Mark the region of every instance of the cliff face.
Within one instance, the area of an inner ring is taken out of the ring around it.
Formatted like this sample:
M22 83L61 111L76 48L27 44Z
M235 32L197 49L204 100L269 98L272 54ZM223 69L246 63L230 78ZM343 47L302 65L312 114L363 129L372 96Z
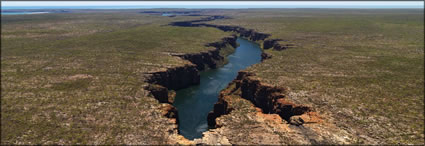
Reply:
M236 80L230 83L227 88L221 91L218 101L214 106L214 109L208 114L208 124L212 129L203 133L204 137L200 139L193 140L198 143L209 144L220 144L224 143L237 144L269 144L273 145L292 144L298 145L301 144L342 144L353 143L352 139L353 135L348 134L346 131L337 127L322 117L311 107L304 105L294 103L288 97L286 88L278 87L263 83L260 79L256 78L255 73L240 71Z
M264 40L271 35L269 34L261 33L254 31L256 30L251 29L247 29L242 27L234 26L224 26L208 24L202 24L203 26L214 27L224 31L231 31L239 33L241 37L247 38L248 39L252 41L257 41Z
M200 71L202 71L208 68L213 68L211 69L217 68L220 63L224 61L225 57L225 56L220 55L220 51L225 48L229 45L236 49L237 45L236 41L237 37L235 36L231 36L233 37L226 37L222 39L222 41L212 43L205 45L209 47L213 47L216 49L205 52L196 53L192 54L176 55L173 56L177 56L189 61L196 65L196 69Z
M198 84L200 79L199 75L199 71L197 70L195 65L184 65L186 66L182 66L174 68L170 68L165 71L151 73L150 77L147 81L148 83L160 85L169 89L177 90L180 89L193 85Z
M151 83L144 88L149 91L152 96L159 101L162 105L161 111L163 116L169 118L173 123L178 124L178 110L172 105L174 101L175 93L173 90L176 90L188 87L192 85L199 84L200 78L199 71L201 71L210 68L217 68L222 61L226 58L219 53L224 49L228 49L227 46L237 47L236 36L229 37L225 37L220 41L208 44L206 44L207 47L211 47L215 48L206 52L195 53L191 54L170 54L176 56L191 62L191 64L170 68L164 71L155 72L145 74L148 76L146 82ZM177 141L179 143L193 144L192 142L187 140L183 136L178 136Z
M270 40L265 40L263 44L263 48L266 49L268 49L272 48L274 50L279 51L284 50L286 49L295 47L295 45L293 44L284 43L284 40L280 39L268 39Z
M202 27L200 26L209 27L213 27L219 29L223 31L230 31L238 33L240 36L248 39L252 41L259 41L263 40L264 41L263 45L263 49L268 49L273 48L271 49L279 51L295 47L293 44L284 43L284 40L280 39L266 39L271 36L270 34L262 33L256 31L252 29L247 29L242 27L236 26L228 26L209 24L203 23L199 23L202 22L211 21L219 19L231 19L230 17L222 16L211 16L198 20L187 21L175 22L171 23L168 25L183 27Z
M233 110L229 105L228 101L224 98L226 98L226 95L221 92L219 96L218 100L214 105L213 111L209 112L208 117L207 115L208 126L211 128L221 127L216 123L216 118L217 118L222 115L228 114Z
M241 97L250 101L257 107L261 109L263 113L270 114L277 114L283 119L292 124L296 125L300 125L306 122L315 123L319 119L313 120L318 117L313 117L309 119L305 118L300 121L294 121L297 120L295 116L308 115L308 116L313 115L313 109L308 106L295 104L287 98L287 89L282 87L278 87L267 84L260 82L260 80L256 79L254 73L240 72L238 77L236 81L236 86L240 87L241 93Z
M199 72L208 68L217 68L219 63L224 61L225 57L220 55L220 51L229 45L233 47L237 47L236 39L237 39L236 35L231 37L224 37L221 41L208 44L206 46L214 47L214 49L206 52L195 53L191 54L173 54L173 56L177 56L183 59L190 61L192 64L167 69L166 71L155 72L146 74L150 77L148 77L147 82L151 84L145 88L150 91L154 97L162 103L173 103L173 99L169 96L169 90L176 90L188 87L192 85L199 84L200 80Z
M208 27L212 27L228 32L226 31L231 31L236 32L242 37L246 38L252 41L257 41L264 40L270 36L270 34L260 33L252 29L247 29L242 27L236 26L227 26L217 25L201 23L198 22L214 21L212 20L223 19L230 19L229 17L223 16L209 16L211 17L204 18L200 20L185 21L169 23L173 26L188 27L198 27L203 26Z
M209 127L217 127L215 119L219 116L230 113L233 109L228 104L232 102L226 97L233 94L239 96L244 99L249 100L255 106L260 109L260 111L266 114L278 114L281 118L285 120L289 123L295 125L300 125L306 123L312 123L319 122L319 119L316 115L312 108L304 105L299 105L295 104L286 98L287 93L285 88L272 86L261 82L256 78L254 73L240 71L236 79L230 84L236 86L230 91L225 91L221 92L218 102L214 106L213 111L209 113L208 117Z

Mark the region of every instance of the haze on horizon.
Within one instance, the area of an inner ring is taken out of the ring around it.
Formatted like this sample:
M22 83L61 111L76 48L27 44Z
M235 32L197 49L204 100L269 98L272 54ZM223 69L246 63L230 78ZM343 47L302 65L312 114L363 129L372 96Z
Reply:
M131 6L136 7L141 6L159 8L190 8L197 7L204 8L202 7L213 8L424 8L424 4L423 1L297 1L251 1L225 1L227 2L219 1L144 1L140 2L124 1L2 1L1 3L2 7L24 7L31 6L40 7L47 6L45 7L70 6Z

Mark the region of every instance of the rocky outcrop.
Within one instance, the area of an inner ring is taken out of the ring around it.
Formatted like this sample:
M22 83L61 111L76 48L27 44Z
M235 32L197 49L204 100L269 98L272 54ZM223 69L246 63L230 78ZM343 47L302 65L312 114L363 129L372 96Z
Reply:
M220 55L220 51L225 48L229 45L234 48L238 47L237 46L236 39L237 39L236 35L231 37L226 37L224 38L220 41L212 43L210 43L205 46L210 47L214 47L215 49L205 52L196 53L192 54L184 54L182 55L178 54L174 55L182 58L191 62L196 65L196 69L200 71L202 71L208 68L213 68L211 69L217 68L220 63L224 61L225 57L225 56Z
M267 49L265 50L272 48L274 50L279 51L284 50L286 49L295 47L295 45L286 43L284 45L284 40L280 39L268 39L270 40L265 40L263 44L263 49Z
M263 113L268 114L278 114L281 118L294 125L301 125L305 123L311 123L320 122L318 116L311 107L303 105L299 105L292 102L287 98L287 91L285 88L273 86L262 82L255 78L255 73L240 71L236 79L230 84L235 88L231 91L224 91L220 93L219 100L214 106L213 111L209 113L208 118L208 122L210 127L218 127L215 120L216 118L229 113L232 109L229 105L230 101L225 98L231 94L236 94L241 97L252 102L256 107L260 108ZM238 91L239 93L235 92Z
M268 39L270 40L265 40L263 44L263 49L269 49L273 47L277 44L278 41L282 41L282 39Z
M208 117L207 115L208 126L211 128L215 128L219 127L216 123L216 118L222 115L228 114L233 110L232 108L228 106L228 103L226 99L226 95L221 93L219 96L218 100L214 105L213 111L209 112Z
M176 108L170 104L163 104L162 109L162 115L173 120L173 123L178 124L178 113Z
M227 138L219 133L213 132L209 132L209 133L204 135L202 138L203 139L194 139L193 141L198 145L231 145L231 144Z
M150 76L147 81L148 83L160 85L169 89L177 90L180 89L187 87L191 85L199 84L200 79L199 72L196 68L196 65L190 64L173 68L170 68L165 71L155 72L151 73L147 73L151 75Z
M175 92L171 92L165 87L160 85L154 84L150 84L144 89L146 89L161 103L170 103L170 104L174 102Z
M214 106L214 110L208 114L208 124L212 128L203 133L203 138L193 140L197 143L201 143L214 145L227 142L238 145L253 144L259 144L282 145L288 144L295 145L328 144L332 143L345 144L350 143L351 139L349 134L345 131L326 121L314 111L311 107L295 103L288 98L287 89L270 85L265 83L256 77L254 73L244 71L240 71L236 80L230 83L227 88L221 91L218 102Z
M214 50L206 52L202 52L195 54L191 54L179 55L175 55L187 60L188 60L194 64L196 65L196 69L200 70L204 70L209 67L210 68L216 68L217 66L217 60L222 60L225 58L221 56L220 56L218 50Z
M254 31L256 30L251 29L247 29L242 27L236 26L224 26L220 25L204 24L198 24L200 25L210 27L214 27L216 28L228 32L226 31L230 31L237 32L242 37L246 38L252 41L255 41L264 40L271 35L269 34L261 33Z
M235 36L230 37L226 37L222 39L222 41L212 43L205 45L208 46L212 46L219 49L226 47L227 44L229 44L233 47L235 48L237 47L237 43L236 42L237 36L233 35Z
M240 85L242 96L242 98L249 100L257 107L261 108L264 113L269 113L278 114L284 119L288 121L292 116L296 115L300 115L309 112L313 110L309 107L301 105L297 105L287 100L286 101L287 91L285 88L273 86L268 84L262 83L257 79L250 77L254 75L242 72L239 76L237 81Z
M241 36L247 38L249 38L249 40L256 41L263 40L270 36L270 34L261 33L257 32L252 29L248 29L240 28L238 34L239 32Z
M264 60L272 58L272 56L270 54L266 53L263 52L261 55L261 61L265 61Z

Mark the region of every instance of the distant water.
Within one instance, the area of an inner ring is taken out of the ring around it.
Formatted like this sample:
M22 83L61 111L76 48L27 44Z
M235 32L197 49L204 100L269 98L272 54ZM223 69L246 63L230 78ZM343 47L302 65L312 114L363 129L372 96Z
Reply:
M39 9L137 9L154 8L160 8L159 6L155 7L153 6L9 6L3 7L2 5L1 9L2 11L7 10L20 10Z
M48 9L52 10L65 9L144 9L167 8L175 8L198 9L235 9L258 8L344 8L367 9L380 9L403 8L424 8L423 4L421 5L372 5L368 6L362 5L301 5L287 4L283 5L165 5L167 6L161 5L155 5L133 6L1 6L1 15L12 15L35 14L44 14L40 12L31 12L37 10L43 10Z
M169 5L163 6L165 5L155 5L133 6L2 6L1 9L2 11L6 10L39 9L143 9L166 8L176 8L199 9L235 9L258 8L361 8L367 8L365 9L374 8L424 8L422 3L422 5L372 5L368 6L362 5Z
M162 16L172 16L177 15L179 14L169 13L163 13Z
M197 9L235 9L258 8L344 8L367 9L380 9L403 8L424 8L423 5L402 5L398 6L390 5L379 5L367 6L345 5L254 5L196 5L166 5L168 6L160 5L148 5L144 6L1 6L1 15L12 15L35 14L44 14L41 12L31 12L37 10L44 10L48 9L52 10L75 9L144 9L167 8L176 8Z
M50 12L2 12L1 15L18 15L33 14L45 14Z

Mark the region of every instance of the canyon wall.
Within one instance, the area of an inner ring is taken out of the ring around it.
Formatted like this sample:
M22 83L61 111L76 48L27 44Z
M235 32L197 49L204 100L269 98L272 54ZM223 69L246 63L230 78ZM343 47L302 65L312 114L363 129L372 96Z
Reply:
M196 65L196 70L201 71L205 70L209 68L214 69L218 67L223 62L225 58L225 56L219 55L223 48L224 49L228 49L229 45L234 48L238 47L237 46L236 39L237 39L236 35L231 37L226 37L222 39L222 41L207 44L206 46L216 48L213 50L209 50L211 51L197 53L189 54L174 54L174 56L177 56L182 58L183 59L187 60Z
M236 36L224 37L221 41L212 43L206 44L207 47L211 47L214 49L204 52L188 54L170 54L170 55L179 57L186 60L190 61L192 63L168 69L164 71L153 72L144 74L147 76L146 82L150 83L144 88L149 91L152 96L160 102L163 106L162 111L162 115L170 119L173 123L178 124L178 110L172 105L174 101L175 95L174 89L176 90L188 87L192 85L200 84L200 77L199 72L210 68L216 68L225 61L225 56L220 52L224 49L232 49L228 47L237 47ZM179 137L184 141L189 142L182 137Z
M249 72L241 71L233 82L228 85L233 86L231 90L225 90L221 92L218 101L214 106L213 111L209 113L208 118L208 125L211 127L221 127L216 125L216 118L229 113L233 110L229 103L232 103L231 99L227 96L235 95L250 101L264 113L267 114L278 114L281 118L285 120L289 123L295 125L301 125L305 123L314 123L319 121L318 117L312 108L308 106L295 104L287 98L287 89L280 87L270 85L262 82L256 78L254 73Z
M208 124L210 128L217 128L221 126L216 124L216 119L223 115L229 114L232 110L231 101L228 97L231 95L236 95L250 101L262 112L266 114L277 114L283 119L294 125L299 125L310 122L318 122L314 112L310 107L294 104L286 99L286 90L283 88L271 86L263 83L255 79L254 73L244 72L239 72L238 77L228 86L236 86L230 92L227 88L221 92L217 102L214 106L214 109L208 115ZM166 71L151 73L148 82L152 84L146 87L159 102L173 104L175 93L168 90L176 90L188 87L191 85L199 84L199 71L205 70L211 68L217 68L226 57L219 54L221 50L229 45L235 48L237 46L236 42L237 36L223 38L221 41L208 44L205 45L216 48L206 52L187 54L169 54L189 61L193 64L186 65L181 67L171 68ZM225 31L237 32L239 36L255 42L263 43L263 49L272 49L278 51L284 50L294 46L291 44L287 44L283 45L284 40L276 39L267 39L271 34L259 33L252 29L247 29L237 26L225 26L199 23L199 22L210 21L218 19L229 19L228 17L220 16L212 16L199 20L176 22L171 23L172 26L187 27L213 27ZM169 105L164 112L164 116L171 118L177 118L177 109ZM263 60L273 57L263 51L261 56Z
M263 49L267 49L265 50L272 48L274 50L280 51L283 50L290 48L296 47L295 46L294 44L282 43L285 42L284 40L280 39L267 39L269 40L265 40L263 44Z
M188 54L169 54L189 61L193 64L188 64L183 66L179 66L174 68L170 68L165 71L155 72L146 74L148 77L147 82L151 84L155 84L155 86L149 86L146 88L160 101L167 101L163 97L168 95L168 90L176 90L188 87L192 85L199 84L200 80L199 72L205 70L209 68L217 68L219 64L224 61L225 57L220 54L221 49L227 49L228 46L236 47L237 45L236 41L237 37L235 35L230 37L225 37L220 41L208 44L205 46L214 48L214 49L204 52Z

